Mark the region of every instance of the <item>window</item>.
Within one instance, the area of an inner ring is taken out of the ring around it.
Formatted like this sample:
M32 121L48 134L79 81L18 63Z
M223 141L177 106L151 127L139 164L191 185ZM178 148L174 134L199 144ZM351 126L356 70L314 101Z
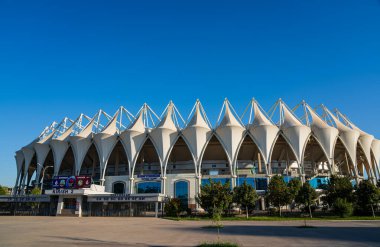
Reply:
M181 207L182 206L187 208L188 206L189 188L189 182L187 181L176 181L174 185L175 193L175 198L176 198L180 199L181 203Z
M125 184L122 182L115 182L113 185L113 193L118 194L124 194L125 192Z
M140 182L136 184L136 192L139 193L161 193L161 182Z

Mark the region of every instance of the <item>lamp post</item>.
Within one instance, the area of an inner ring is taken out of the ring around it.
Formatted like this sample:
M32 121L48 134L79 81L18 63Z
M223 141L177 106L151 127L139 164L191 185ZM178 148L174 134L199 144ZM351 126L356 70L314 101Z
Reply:
M43 186L44 176L46 169L54 167L55 166L49 166L43 167L41 164L37 163L37 165L41 166L43 168L42 175L41 185L40 187L41 193L42 195Z

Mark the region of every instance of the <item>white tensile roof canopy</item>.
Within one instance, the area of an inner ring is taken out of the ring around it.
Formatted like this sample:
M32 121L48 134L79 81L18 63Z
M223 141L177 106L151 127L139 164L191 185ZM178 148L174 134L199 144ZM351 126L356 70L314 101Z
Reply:
M216 124L213 129L199 100L197 100L189 115L186 123L171 100L159 118L148 105L144 104L135 117L123 107L119 108L112 117L100 109L91 119L82 113L75 121L65 118L59 124L55 122L46 128L37 138L17 152L15 156L18 176L17 183L24 184L30 172L30 167L34 168L36 160L36 173L37 179L51 150L53 154L54 164L54 174L58 175L63 160L70 146L73 152L75 175L79 175L83 161L89 150L90 146L94 144L98 153L102 180L103 179L109 158L118 141L122 144L128 160L129 174L133 176L133 171L140 152L147 138L151 139L160 161L162 177L166 176L166 168L170 154L178 138L182 137L189 149L194 162L196 175L200 176L200 168L205 150L209 142L214 135L218 139L226 154L231 171L231 175L235 175L235 169L238 153L245 137L249 135L257 146L260 153L266 165L271 165L271 156L277 139L281 134L293 152L298 165L302 165L307 142L311 135L319 143L331 167L334 163L334 150L338 137L343 144L351 161L354 165L355 176L358 176L357 163L357 152L359 146L360 154L368 160L369 167L368 174L369 178L379 177L380 149L380 140L375 139L374 136L363 131L349 120L346 116L339 112L335 115L322 104L322 109L329 118L329 123L322 118L310 106L303 102L306 125L295 115L295 109L291 110L280 98L274 107L279 110L279 121L275 124L272 120L273 114L267 115L256 100L252 99L241 117L238 116L229 101L225 99ZM242 121L244 116L250 116L245 125Z

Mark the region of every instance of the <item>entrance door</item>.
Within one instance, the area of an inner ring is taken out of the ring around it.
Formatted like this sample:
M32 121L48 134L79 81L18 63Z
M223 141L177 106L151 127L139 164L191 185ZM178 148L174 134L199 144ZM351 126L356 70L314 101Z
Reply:
M75 214L76 204L76 198L63 198L63 208L61 212L61 215L64 216L74 215Z

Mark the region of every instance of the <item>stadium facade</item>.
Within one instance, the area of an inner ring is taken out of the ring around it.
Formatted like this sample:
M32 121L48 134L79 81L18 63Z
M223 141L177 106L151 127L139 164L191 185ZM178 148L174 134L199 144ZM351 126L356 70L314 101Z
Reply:
M343 114L337 110L333 112L321 105L315 110L303 101L291 110L280 98L267 114L253 98L240 118L226 98L223 104L216 125L212 126L201 103L197 100L186 122L173 103L169 103L160 117L145 103L135 116L121 106L112 117L101 110L92 118L82 114L75 120L65 119L45 128L38 138L16 152L17 176L13 193L17 197L22 197L33 186L43 186L45 197L39 200L51 201L55 206L58 215L70 210L79 216L85 211L89 216L111 209L119 215L131 215L146 211L154 211L157 216L162 201L169 197L179 198L191 208L196 209L195 197L204 183L208 183L210 179L223 182L230 181L231 188L245 181L254 186L260 193L265 192L270 177L279 173L287 180L298 178L316 187L327 182L329 177L333 174L350 177L354 184L365 178L374 182L379 179L380 141L358 128ZM88 187L68 187L65 183L59 188L60 179L71 179L82 183L91 179ZM262 200L258 207L263 208L264 204Z

